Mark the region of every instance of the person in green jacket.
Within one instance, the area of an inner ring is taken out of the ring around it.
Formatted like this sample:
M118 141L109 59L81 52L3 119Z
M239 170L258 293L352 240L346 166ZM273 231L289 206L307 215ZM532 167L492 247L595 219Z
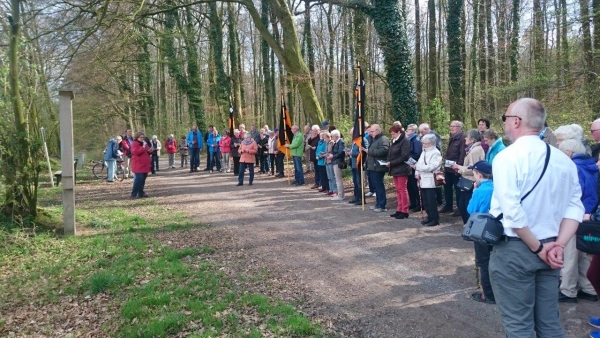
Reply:
M295 178L294 185L300 186L305 184L304 179L304 175L302 165L302 158L304 154L304 139L303 134L299 132L299 128L297 125L293 125L291 129L294 136L291 144L285 144L286 147L290 148L294 166Z

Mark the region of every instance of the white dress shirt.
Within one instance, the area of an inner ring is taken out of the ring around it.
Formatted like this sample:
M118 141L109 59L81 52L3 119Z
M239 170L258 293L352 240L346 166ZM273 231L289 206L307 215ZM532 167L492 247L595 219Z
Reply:
M551 154L547 170L539 183L522 203L521 198L532 189L542 173L546 155L546 144L535 135L519 137L514 143L498 154L493 163L493 172L494 190L491 203L490 213L495 216L503 213L502 221L506 236L518 237L513 228L522 228L528 226L537 239L544 239L558 236L560 224L563 218L571 219L581 222L584 212L584 207L580 200L581 193L576 166L571 159L555 147L550 146Z

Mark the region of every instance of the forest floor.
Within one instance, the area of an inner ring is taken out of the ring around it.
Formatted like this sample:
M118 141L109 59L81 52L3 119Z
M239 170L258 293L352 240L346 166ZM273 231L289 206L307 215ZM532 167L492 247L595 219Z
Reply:
M289 186L287 180L256 174L253 186L249 186L247 174L243 187L236 186L237 180L232 173L191 172L179 168L160 171L147 179L146 188L151 206L167 215L178 215L191 221L191 225L176 231L160 231L151 235L163 244L179 252L196 247L201 254L209 248L210 258L221 272L240 288L293 304L317 326L306 329L275 332L279 336L319 336L324 335L361 337L504 337L497 306L470 301L470 294L477 290L472 244L461 239L460 218L444 215L440 226L429 228L420 225L419 213L411 213L410 219L398 220L389 217L396 203L392 190L388 190L388 212L378 213L368 210L375 200L369 197L364 211L358 206L333 202L323 194L310 189L311 177L303 187ZM85 206L125 204L133 181L126 180L122 182L77 185L77 201ZM561 318L567 337L586 337L590 327L586 323L589 316L599 316L598 304L582 300L575 304L560 304ZM8 319L13 323L30 324L36 321L18 308L16 314ZM252 302L247 301L237 309L246 324L252 324L255 315L244 313ZM146 216L135 203L126 210L136 216L141 214L149 224L161 216ZM75 336L103 336L88 333L84 323ZM32 315L55 308L35 309L31 306L26 309ZM184 325L178 336L185 336L195 328ZM110 297L102 293L91 298L91 303ZM94 327L94 332L111 320L105 313L105 322ZM104 301L119 309L118 301L112 299ZM55 330L39 336L61 336ZM346 182L347 202L350 198L350 183ZM260 332L271 332L262 325ZM137 317L123 319L136 322Z

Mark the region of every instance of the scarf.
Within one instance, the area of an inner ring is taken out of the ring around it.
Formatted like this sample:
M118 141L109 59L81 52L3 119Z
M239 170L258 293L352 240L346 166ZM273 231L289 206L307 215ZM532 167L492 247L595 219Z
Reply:
M242 143L244 145L249 145L254 141L251 139L249 140L243 140Z

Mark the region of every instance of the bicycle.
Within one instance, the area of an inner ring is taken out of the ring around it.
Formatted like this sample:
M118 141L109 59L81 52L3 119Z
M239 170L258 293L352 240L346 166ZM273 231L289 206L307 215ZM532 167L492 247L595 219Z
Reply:
M96 179L101 179L106 180L108 177L108 168L107 164L105 160L97 161L92 168L92 173ZM115 177L118 181L122 181L125 177L125 171L124 160L118 159L116 164Z

